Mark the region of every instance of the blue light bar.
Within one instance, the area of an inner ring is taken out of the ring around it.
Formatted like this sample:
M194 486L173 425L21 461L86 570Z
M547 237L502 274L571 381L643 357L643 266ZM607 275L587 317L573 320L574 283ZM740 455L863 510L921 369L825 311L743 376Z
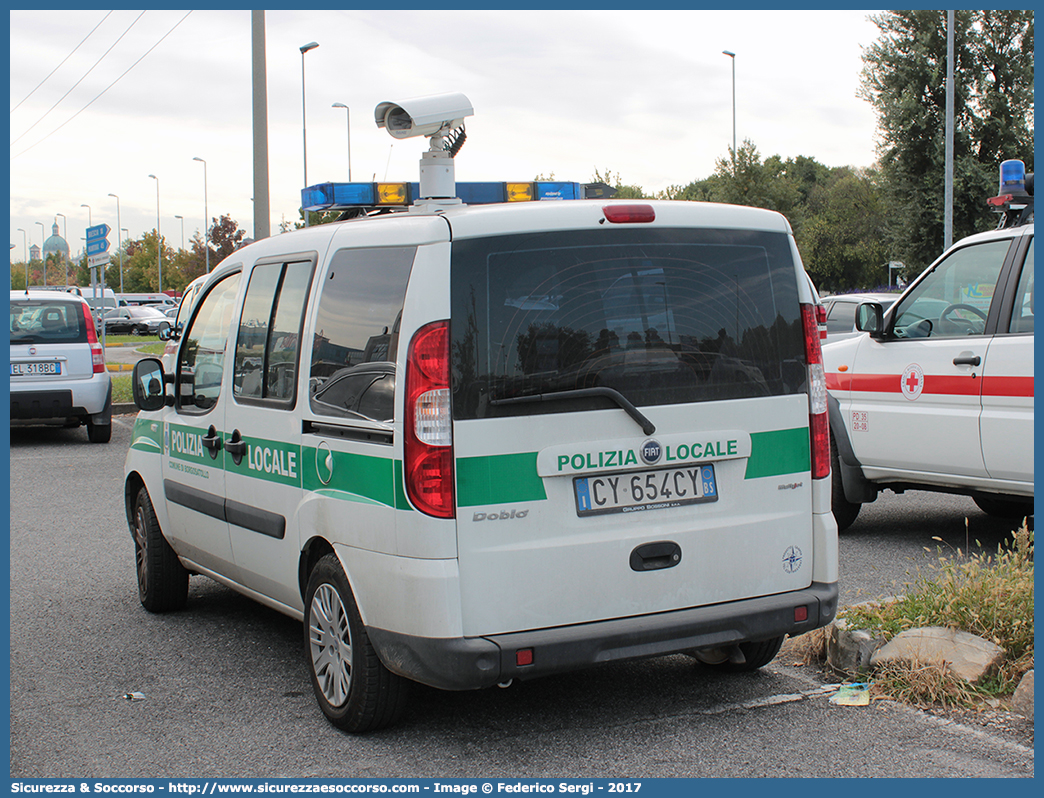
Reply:
M377 183L332 183L328 182L307 187L301 191L303 210L310 211L346 210L355 208L396 207L388 202L380 202ZM507 182L457 182L456 195L464 204L473 205L504 203L508 201ZM551 181L537 181L532 183L534 200L541 201L551 200L582 199L584 194L581 184L573 182ZM419 196L419 183L409 183L408 200L397 207L404 207L411 204L413 198Z

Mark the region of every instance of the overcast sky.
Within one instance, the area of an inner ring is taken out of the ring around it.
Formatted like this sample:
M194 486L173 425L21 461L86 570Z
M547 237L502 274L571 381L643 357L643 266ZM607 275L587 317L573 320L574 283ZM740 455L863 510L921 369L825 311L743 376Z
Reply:
M378 102L459 90L470 98L476 114L467 120L467 141L456 160L457 180L529 180L541 175L587 183L598 169L651 192L709 176L732 144L732 60L721 51L735 52L736 137L753 141L762 157L807 155L829 166L869 166L875 161L875 117L869 104L857 98L862 52L879 34L867 11L478 11L266 11L271 228L297 219L304 174L301 46L315 40L320 46L306 54L308 183L348 180L350 119L351 170L354 180L415 180L426 139L394 140L373 124ZM121 225L133 239L157 227L157 185L160 230L171 246L181 247L183 216L185 243L204 226L204 192L210 217L228 214L253 237L251 18L250 11L43 10L10 12L11 260L23 261L23 228L29 244L41 245L55 220L77 254L89 222L117 227L117 194Z

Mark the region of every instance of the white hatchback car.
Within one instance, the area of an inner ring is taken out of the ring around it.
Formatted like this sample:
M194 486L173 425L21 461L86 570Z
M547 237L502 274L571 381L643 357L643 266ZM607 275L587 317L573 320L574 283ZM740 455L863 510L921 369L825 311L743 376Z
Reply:
M111 436L111 379L105 366L103 347L99 341L90 307L81 297L58 290L11 291L10 312L10 384L12 424L64 423L70 426L86 425L90 442L107 443Z

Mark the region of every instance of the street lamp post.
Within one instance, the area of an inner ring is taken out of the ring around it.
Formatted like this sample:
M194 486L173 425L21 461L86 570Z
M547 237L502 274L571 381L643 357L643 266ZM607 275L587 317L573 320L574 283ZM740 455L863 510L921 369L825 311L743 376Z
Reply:
M307 52L320 46L317 42L312 42L303 45L299 48L302 56L302 115L303 141L304 187L308 187L307 170L307 145L306 122L305 81L305 61L304 57ZM309 227L309 215L307 210L302 209L305 223L305 227Z
M162 249L161 245L160 224L159 179L154 175L150 173L149 178L156 180L157 204L157 252L158 274L158 292L162 293L162 276L161 253Z
M120 240L119 231L117 235L118 243L120 275L120 293L124 294L123 273L123 261L122 238ZM121 230L120 209L119 197L111 192L108 196L115 198L117 203L117 231Z
M180 215L175 215L174 218L181 220L181 250L184 251L184 217Z
M59 216L63 218L63 236L68 246L67 229L67 219L65 215L60 213L56 213L56 217ZM64 262L65 276L65 287L68 288L68 262L69 258L65 258Z
M25 263L25 287L27 291L29 286L28 269L29 264L28 260L27 237L26 231L22 228L18 228L18 231L23 232L23 244Z
M737 151L736 132L736 117L735 72L735 62L736 54L730 51L724 50L721 52L730 57L732 64L732 95L733 129L733 140L732 155L734 174L736 169L736 155Z
M205 159L194 157L192 161L197 161L203 163L204 169L204 203L205 207L204 220L204 245L206 260L206 270L209 274L210 269L209 260L210 243L209 240L209 215L207 203L207 168Z
M350 138L350 108L345 104L338 102L331 105L335 108L344 108L346 111L347 137L348 167L348 181L352 182L351 171L351 161Z
M91 212L91 208L89 205L85 204L81 204L82 205L79 207L84 207L88 209L89 222L88 227L93 226Z
M43 278L43 286L47 287L46 270L46 256L43 250L43 245L45 241L45 225L39 222L35 222L41 227L41 254Z

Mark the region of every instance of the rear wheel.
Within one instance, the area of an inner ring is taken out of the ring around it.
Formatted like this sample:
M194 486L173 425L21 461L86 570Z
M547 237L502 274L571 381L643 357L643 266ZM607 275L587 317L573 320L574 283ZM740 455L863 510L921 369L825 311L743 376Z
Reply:
M830 439L831 473L831 500L832 512L835 518L839 533L852 525L860 512L861 505L848 501L845 496L837 447L832 433Z
M1006 499L1001 496L991 497L976 496L972 498L980 509L989 515L1000 518L1019 519L1033 515L1033 501L1020 501L1014 498Z
M161 532L147 489L143 486L136 496L133 515L133 530L139 599L144 607L151 612L164 612L182 608L187 600L189 574Z
M94 423L89 417L85 420L89 441L93 443L108 443L111 438L112 427L110 418L110 423L106 424Z
M305 596L306 611L304 628L306 652L312 685L318 704L330 722L348 732L366 732L386 727L398 720L404 710L409 682L387 670L380 661L368 637L346 576L335 554L328 554L319 560L311 574Z
M730 651L725 648L701 651L693 651L692 654L701 664L731 672L745 672L760 669L773 660L784 642L785 635L767 640L742 643L738 644L738 648L743 655L745 661L741 663L731 661Z

